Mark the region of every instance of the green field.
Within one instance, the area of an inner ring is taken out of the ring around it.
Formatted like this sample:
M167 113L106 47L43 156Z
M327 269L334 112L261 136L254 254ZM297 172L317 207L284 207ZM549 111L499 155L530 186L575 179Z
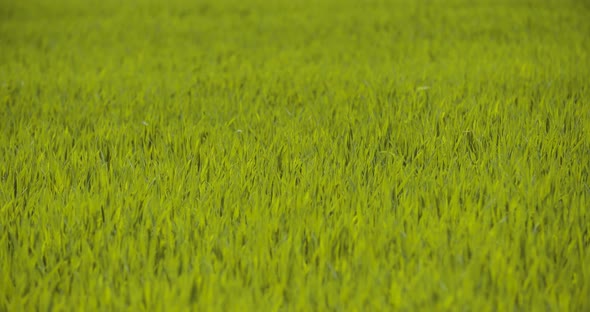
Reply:
M590 3L585 0L370 0L139 1L0 0L0 311L586 311L590 310Z

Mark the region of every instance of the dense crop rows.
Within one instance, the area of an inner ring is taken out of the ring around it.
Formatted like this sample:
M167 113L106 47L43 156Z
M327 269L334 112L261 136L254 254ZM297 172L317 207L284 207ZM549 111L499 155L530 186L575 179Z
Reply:
M590 309L590 9L585 1L566 0L334 1L125 1L0 1L0 311L43 310L375 310L580 311Z

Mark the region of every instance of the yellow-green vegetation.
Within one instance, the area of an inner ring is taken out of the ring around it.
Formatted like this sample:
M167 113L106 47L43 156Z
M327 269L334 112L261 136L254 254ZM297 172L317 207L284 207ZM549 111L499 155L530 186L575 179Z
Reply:
M151 1L0 0L0 311L97 310L109 311L240 310L265 311L385 310L424 311L590 311L590 8L586 0L543 0L355 1L351 0Z

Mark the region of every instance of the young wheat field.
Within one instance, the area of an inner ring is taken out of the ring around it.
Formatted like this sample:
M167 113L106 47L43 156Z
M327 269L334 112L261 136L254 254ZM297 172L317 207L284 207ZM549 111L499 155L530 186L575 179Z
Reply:
M590 311L590 4L584 0L250 0L246 1L132 0L0 0L0 311Z

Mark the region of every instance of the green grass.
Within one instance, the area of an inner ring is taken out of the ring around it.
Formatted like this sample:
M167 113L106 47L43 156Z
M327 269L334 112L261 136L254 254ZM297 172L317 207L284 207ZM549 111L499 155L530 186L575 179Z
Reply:
M589 311L590 305L590 6L583 0L317 1L146 1L0 0L0 311L95 310L111 311L238 310L323 311L327 310L478 311Z

